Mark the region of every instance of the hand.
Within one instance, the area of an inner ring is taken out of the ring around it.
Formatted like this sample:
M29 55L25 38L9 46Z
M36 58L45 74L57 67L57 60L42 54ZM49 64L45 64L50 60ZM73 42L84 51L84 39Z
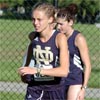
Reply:
M18 69L18 73L22 76L27 75L25 74L30 74L31 75L37 73L36 69L34 68L26 67L22 67Z
M81 89L78 95L77 100L84 100L85 94L85 89L83 89L85 88Z

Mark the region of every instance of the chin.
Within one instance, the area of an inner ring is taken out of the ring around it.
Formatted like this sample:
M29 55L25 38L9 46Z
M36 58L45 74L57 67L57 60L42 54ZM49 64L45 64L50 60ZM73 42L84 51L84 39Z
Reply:
M61 30L57 30L61 33L63 33L63 31Z
M40 30L36 29L34 30L37 32L42 32Z

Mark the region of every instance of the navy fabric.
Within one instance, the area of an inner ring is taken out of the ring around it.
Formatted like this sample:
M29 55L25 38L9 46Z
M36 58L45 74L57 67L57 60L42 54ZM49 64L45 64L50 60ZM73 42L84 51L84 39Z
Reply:
M34 87L28 87L27 92L25 99L26 100L66 100L64 94L64 88L60 89L56 89L55 91L49 91L39 90L35 90L35 92L32 88Z
M75 29L72 35L72 36L69 37L68 42L68 46L70 58L69 57L70 61L70 68L69 66L70 70L69 68L70 71L67 78L66 79L66 83L64 84L69 85L82 84L84 80L83 79L84 74L83 73L83 64L80 54L79 50L76 46L75 44L75 40L76 36L80 33L77 31Z
M26 99L24 100L38 100L38 98L42 95L42 99L39 100L64 100L64 84L65 80L64 79L60 77L56 77L42 76L43 75L37 76L33 75L30 77L31 76L27 76L28 80L30 80L30 81L27 87ZM43 68L55 67L59 66L59 50L56 46L56 41L55 43L56 37L59 34L58 31L54 31L54 32L51 37L47 42L43 42L38 38L40 37L36 37L32 42L33 53L33 57L32 58L34 59L35 63L35 65L33 66ZM42 91L43 92L43 96L42 93Z

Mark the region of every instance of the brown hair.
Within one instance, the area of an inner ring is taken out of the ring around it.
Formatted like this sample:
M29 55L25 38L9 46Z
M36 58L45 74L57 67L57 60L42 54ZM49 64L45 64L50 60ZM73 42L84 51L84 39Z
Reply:
M69 22L71 20L73 20L74 22L75 18L76 13L77 15L78 9L77 5L72 3L73 4L68 5L68 7L59 9L58 13L57 14L57 18L62 18L68 21Z

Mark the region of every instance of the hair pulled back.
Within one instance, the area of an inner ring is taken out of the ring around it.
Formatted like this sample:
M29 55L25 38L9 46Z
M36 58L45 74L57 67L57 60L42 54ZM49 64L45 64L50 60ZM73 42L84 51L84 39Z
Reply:
M59 10L57 14L57 18L62 18L68 21L69 22L71 20L73 20L74 22L75 18L75 17L78 11L78 8L76 4L72 3L70 4L65 8L63 8L59 9Z
M56 10L54 6L52 4L45 2L40 2L35 5L34 6L32 10L32 14L35 10L37 10L45 12L45 14L46 14L48 18L53 17L55 19Z

